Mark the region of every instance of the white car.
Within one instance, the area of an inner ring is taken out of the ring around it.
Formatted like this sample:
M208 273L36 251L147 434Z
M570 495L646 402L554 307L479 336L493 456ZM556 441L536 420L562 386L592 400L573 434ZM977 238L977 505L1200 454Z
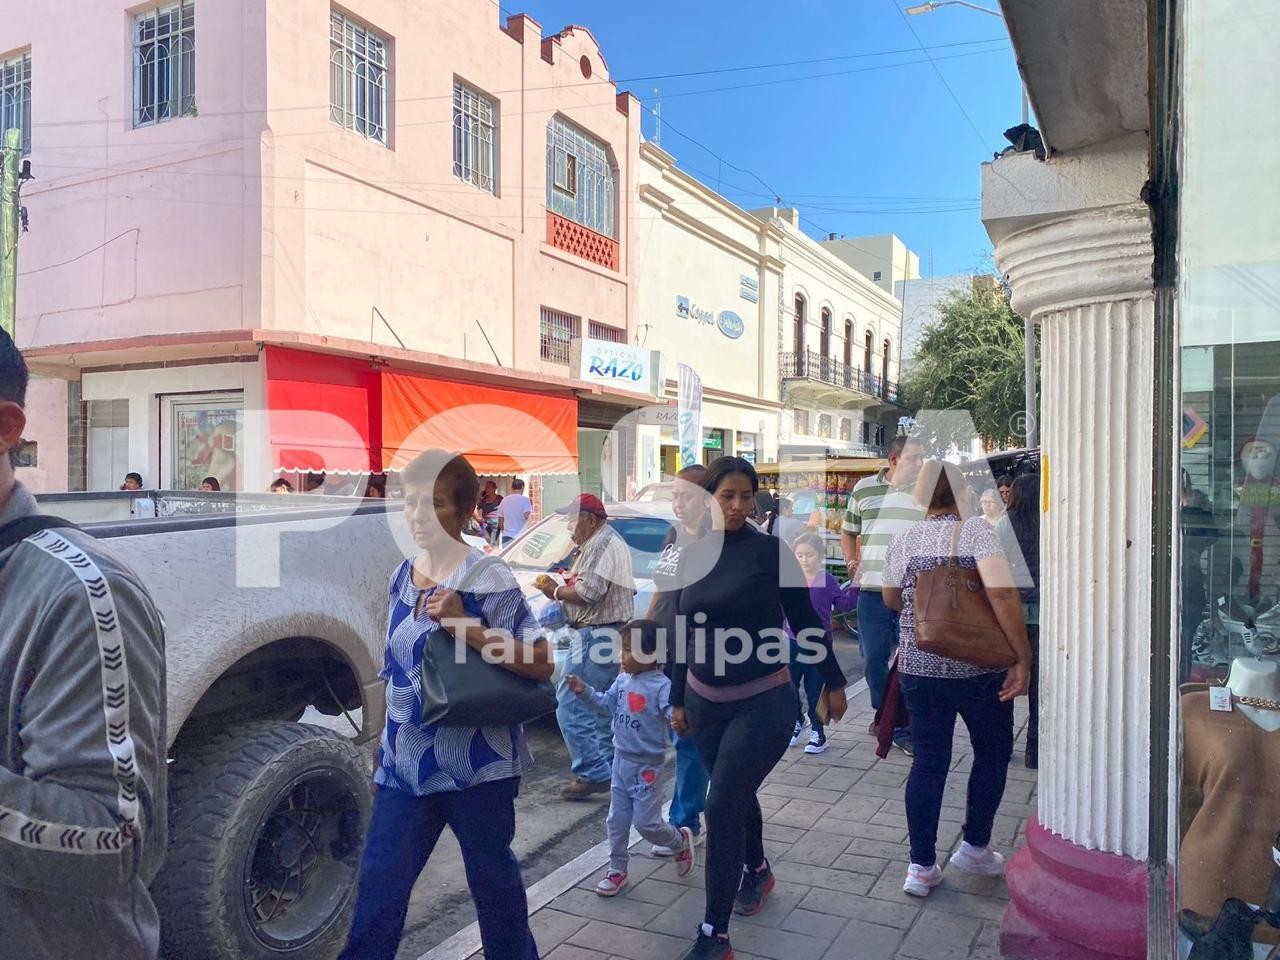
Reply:
M551 603L532 583L539 574L549 574L561 579L573 561L575 551L566 517L552 514L528 528L496 554L510 565L533 612L542 622ZM621 535L631 552L635 582L634 615L641 618L648 610L654 590L652 575L663 541L675 520L670 504L661 502L634 503L608 503L608 524ZM553 682L559 682L567 655L572 631L565 626L552 630L556 667Z

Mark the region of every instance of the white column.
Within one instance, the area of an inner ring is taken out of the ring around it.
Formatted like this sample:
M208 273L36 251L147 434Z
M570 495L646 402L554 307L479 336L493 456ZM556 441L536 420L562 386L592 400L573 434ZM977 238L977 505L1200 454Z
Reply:
M1041 443L1046 493L1041 536L1041 699L1039 820L1049 831L1078 846L1140 860L1146 857L1150 712L1153 327L1150 226L1146 207L1133 203L1048 217L1008 234L997 243L996 260L1011 284L1013 310L1038 322L1043 335Z

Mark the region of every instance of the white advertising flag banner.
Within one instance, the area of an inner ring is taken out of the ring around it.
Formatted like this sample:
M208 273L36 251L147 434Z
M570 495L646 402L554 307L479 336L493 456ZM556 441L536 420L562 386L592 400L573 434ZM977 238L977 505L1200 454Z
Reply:
M702 384L700 378L691 366L682 363L678 365L678 436L680 451L680 468L682 469L701 462L702 432L701 425L702 403Z

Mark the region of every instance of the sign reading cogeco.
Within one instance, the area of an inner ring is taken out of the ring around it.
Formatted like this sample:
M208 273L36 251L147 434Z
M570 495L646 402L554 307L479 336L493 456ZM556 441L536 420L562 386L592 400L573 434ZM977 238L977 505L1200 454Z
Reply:
M644 394L653 394L655 373L658 367L657 352L620 343L585 338L575 342L574 348L581 352L576 364L579 378L585 381Z

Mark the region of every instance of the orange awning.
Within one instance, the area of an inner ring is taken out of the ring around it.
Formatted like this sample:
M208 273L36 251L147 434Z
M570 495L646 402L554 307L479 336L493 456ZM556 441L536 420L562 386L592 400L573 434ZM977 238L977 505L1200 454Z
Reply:
M273 471L364 473L380 470L378 435L379 374L368 361L284 348L266 347L267 390Z
M578 473L577 401L571 398L386 371L381 376L382 465L385 470L400 470L420 452L435 448L463 453L480 474L574 474Z

